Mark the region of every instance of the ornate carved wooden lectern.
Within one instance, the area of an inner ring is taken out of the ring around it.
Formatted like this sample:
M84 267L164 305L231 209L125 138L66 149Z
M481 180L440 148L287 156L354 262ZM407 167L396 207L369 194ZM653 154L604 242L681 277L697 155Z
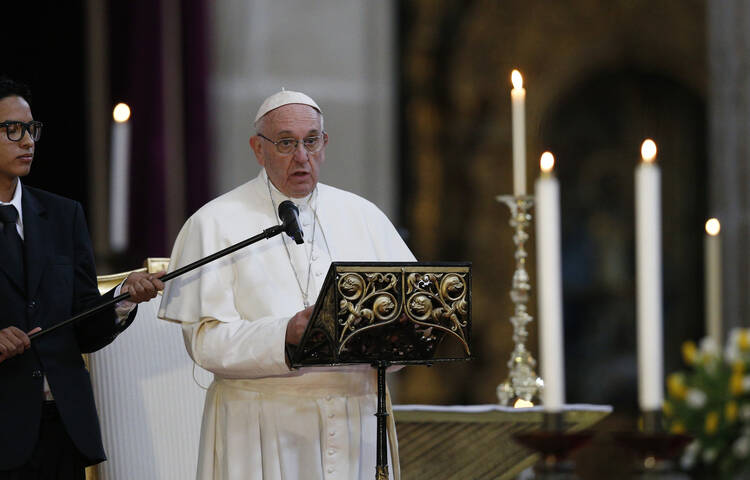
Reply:
M471 355L471 269L470 263L398 263L376 262L369 263L333 262L329 270L310 321L298 347L287 346L287 355L292 368L354 364L371 364L378 372L377 443L376 480L387 480L389 476L387 459L386 436L385 373L388 366L395 364L422 364L469 359Z

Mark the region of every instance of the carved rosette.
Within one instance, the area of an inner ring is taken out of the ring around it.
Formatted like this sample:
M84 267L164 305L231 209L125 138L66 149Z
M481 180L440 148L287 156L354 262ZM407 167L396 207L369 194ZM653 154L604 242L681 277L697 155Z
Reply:
M433 343L436 339L434 329L450 334L460 341L466 353L470 356L470 350L464 330L467 326L468 303L466 299L466 294L468 290L464 276L455 273L443 274L423 274L411 273L407 279L407 299L405 303L407 316L414 324L422 326L422 339Z
M451 336L459 341L466 355L470 355L467 331L469 311L467 275L458 273L421 273L415 272L373 273L347 272L339 275L337 282L338 295L340 299L337 320L339 328L338 336L339 354L354 353L365 354L371 351L388 351L394 359L415 357L418 352L433 353L445 335ZM413 328L404 328L404 323L411 323ZM405 337L403 331L412 332ZM368 332L377 334L374 338Z

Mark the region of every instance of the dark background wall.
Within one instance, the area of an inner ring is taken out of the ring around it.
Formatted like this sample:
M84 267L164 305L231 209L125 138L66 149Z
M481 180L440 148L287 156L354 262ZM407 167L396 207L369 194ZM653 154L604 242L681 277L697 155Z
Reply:
M34 166L25 183L80 201L86 211L101 274L136 268L147 256L168 256L177 231L187 217L209 199L210 171L209 147L211 138L207 99L209 72L209 10L205 0L114 0L93 2L82 0L62 2L42 0L38 2L11 2L3 6L3 34L7 40L0 72L29 85L33 92L32 110L35 118L45 123L42 138L37 145ZM130 178L130 244L125 252L114 254L108 247L109 180L108 176L111 112L117 102L126 102L131 106Z
M680 343L703 336L702 233L707 209L707 111L706 17L704 1L679 2L632 0L604 2L592 0L507 2L413 0L400 3L400 131L402 136L404 217L411 234L411 245L420 260L467 260L473 262L473 334L475 362L406 369L401 375L399 402L409 403L468 404L497 402L495 387L507 377L512 341L510 286L515 261L508 209L495 200L495 195L512 193L510 73L515 67L522 71L527 92L527 190L532 193L540 154L547 149L555 153L561 196L567 403L609 403L616 410L597 430L632 430L637 423L637 387L634 248L634 169L640 158L640 143L649 136L657 142L663 179L664 333L666 374L681 367ZM626 453L607 436L601 436L579 459L579 473L588 478L626 478ZM532 228L528 269L532 281L531 315L536 315L536 268ZM535 321L527 345L538 359Z
M474 262L474 331L476 362L437 369L411 369L404 373L404 400L419 403L483 403L496 401L494 387L507 377L507 360L512 347L510 317L513 307L508 295L514 261L508 209L495 201L495 196L512 192L510 89L510 71L520 68L527 91L527 188L532 192L540 154L549 148L556 156L562 192L562 206L568 401L610 403L620 412L635 415L636 397L633 194L633 177L643 139L650 136L657 142L664 181L665 362L667 372L680 366L679 343L702 334L702 227L706 212L706 81L704 4L700 1L678 2L619 1L524 2L460 1L413 1L400 3L400 62L402 143L405 200L403 208L415 252L421 260L468 260ZM532 231L530 273L536 287ZM535 322L529 344L536 355ZM529 310L537 313L533 294Z
M92 208L87 199L87 146L86 142L87 120L85 113L86 95L84 34L84 1L72 0L64 2L3 2L2 11L4 44L0 72L29 85L33 91L32 110L34 118L44 123L42 138L37 144L31 173L23 182L80 201L87 212Z
M475 264L475 334L478 359L469 365L447 367L446 373L423 369L405 372L404 400L443 403L472 403L494 401L494 385L507 375L506 354L511 350L508 289L513 266L507 209L494 201L494 195L510 192L510 152L509 71L517 66L524 73L528 94L529 189L540 151L550 149L557 154L563 197L566 318L570 370L604 359L621 373L622 383L633 379L632 171L643 136L656 139L664 172L666 351L667 371L677 367L679 340L701 333L700 227L706 211L705 172L705 25L703 2L599 2L578 0L559 5L533 1L517 7L499 1L399 2L399 50L403 181L403 217L409 226L413 248L422 260L472 260ZM6 49L1 71L30 84L34 92L33 113L46 125L32 172L25 182L79 200L88 212L103 205L90 205L87 163L88 91L86 72L85 4L82 0L66 2L11 3L4 7ZM153 4L113 2L108 15L110 101L133 98L141 121L134 130L134 149L143 169L169 176L159 165L160 108L138 112L138 105L155 105L161 100L159 19ZM622 401L634 406L634 388L607 384L595 390L583 376L568 375L570 401ZM166 232L156 230L162 217L140 218L139 230L150 232L134 248L133 257L168 252ZM190 78L206 78L207 64L187 55L182 65L187 72L183 99L196 110L189 118L206 117L204 105L187 92L205 92L205 86L192 90ZM201 3L183 2L183 44L194 41ZM205 166L186 180L197 185L186 194L187 214L205 200ZM188 143L206 136L195 122L186 142L188 153L205 152L206 145ZM159 190L135 171L135 199ZM160 213L144 200L135 211ZM442 385L444 378L461 378L448 389ZM624 339L617 349L608 348L613 339ZM627 387L628 395L615 394Z
M558 173L562 187L564 268L563 272L565 305L568 390L573 400L614 404L632 409L637 394L635 304L634 195L634 166L639 156L640 141L653 137L660 149L659 162L663 170L663 218L665 371L681 368L680 345L686 339L699 338L703 333L703 289L702 225L706 217L706 177L705 108L703 99L676 79L638 70L602 70L567 93L546 113L539 130L540 141L561 158Z
M400 403L495 403L495 386L506 378L511 339L509 286L513 267L511 231L506 207L495 201L495 195L511 193L510 70L520 68L527 88L528 186L531 191L540 152L549 148L556 154L562 191L562 207L568 402L612 403L616 409L607 427L631 428L636 414L633 213L633 170L638 160L640 142L647 136L656 139L663 173L665 332L666 372L679 367L679 343L702 334L701 230L706 214L706 106L707 102L706 3L702 0L671 1L635 0L570 0L565 2L470 0L410 0L397 2L398 42L394 53L399 68L399 129L402 174L400 217L410 232L410 243L420 260L468 260L474 263L474 347L476 358L472 363L403 369L398 390ZM106 110L120 100L130 101L135 117L133 151L138 164L133 176L134 245L118 265L136 266L146 255L167 254L174 233L165 227L170 191L164 184L178 174L164 162L165 151L176 141L184 148L182 187L183 209L170 214L178 223L208 198L210 119L205 105L209 72L206 0L180 0L179 46L180 81L166 84L180 90L182 141L165 136L165 64L176 59L163 53L163 2L111 0L106 13ZM90 93L87 77L86 1L5 2L2 10L4 47L0 72L30 84L34 92L32 107L35 118L46 123L32 172L24 182L81 201L89 217L107 204L90 202L91 172L87 167ZM532 231L530 274L536 285ZM537 354L534 323L528 345Z

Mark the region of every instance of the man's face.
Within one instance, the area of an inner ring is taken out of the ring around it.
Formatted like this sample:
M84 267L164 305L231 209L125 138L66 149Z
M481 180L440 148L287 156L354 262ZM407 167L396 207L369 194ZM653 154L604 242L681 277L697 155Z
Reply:
M320 114L310 106L301 104L290 104L278 108L266 114L259 127L259 133L275 142L285 139L297 140L299 143L294 151L288 154L279 153L273 143L256 135L250 138L250 144L260 165L264 167L271 181L277 189L289 197L296 198L304 197L313 191L318 181L319 169L325 159L325 149L328 139L322 130ZM324 145L317 153L311 153L305 149L302 143L303 139L323 134Z
M19 141L12 141L8 139L5 128L0 128L0 182L13 182L18 177L27 175L30 171L33 158L35 143L27 131ZM23 98L16 96L11 96L0 99L0 123L7 121L14 121L29 122L33 120L29 105Z

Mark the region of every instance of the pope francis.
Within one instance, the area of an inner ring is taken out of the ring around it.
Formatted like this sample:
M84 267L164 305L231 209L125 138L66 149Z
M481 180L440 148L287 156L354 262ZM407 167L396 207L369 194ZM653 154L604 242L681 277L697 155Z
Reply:
M298 344L331 261L414 261L414 257L385 215L367 199L317 182L328 140L320 107L304 93L283 90L264 100L255 117L256 134L250 138L250 146L263 169L257 177L205 205L186 221L174 245L170 268L174 270L256 234L261 230L278 223L277 206L288 198L298 206L305 245L299 245L282 235L244 249L167 283L158 316L181 324L187 351L198 365L216 374L207 394L203 418L197 478L201 480L274 480L373 479L376 462L376 371L368 366L290 370L285 359L285 343ZM391 478L400 478L395 430L390 415L389 442Z

